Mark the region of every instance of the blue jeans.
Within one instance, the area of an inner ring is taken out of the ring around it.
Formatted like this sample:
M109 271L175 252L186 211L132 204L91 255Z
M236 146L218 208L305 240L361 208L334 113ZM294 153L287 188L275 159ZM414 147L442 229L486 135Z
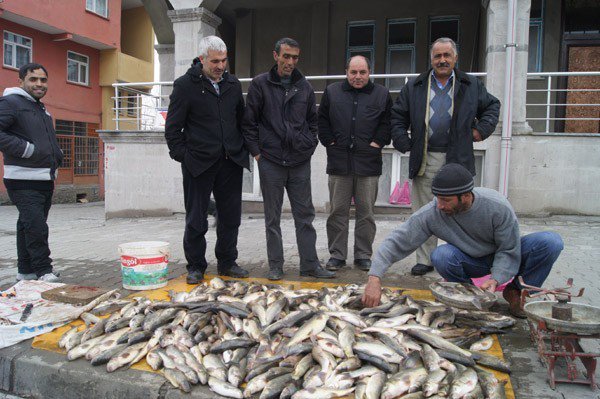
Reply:
M517 276L522 276L526 284L541 287L564 246L562 239L556 232L537 232L521 237L521 262L513 283L517 288L521 288ZM471 282L470 278L484 277L490 273L494 258L494 254L478 258L474 258L464 253L456 247L450 244L446 244L437 247L431 255L432 264L442 277L451 282Z

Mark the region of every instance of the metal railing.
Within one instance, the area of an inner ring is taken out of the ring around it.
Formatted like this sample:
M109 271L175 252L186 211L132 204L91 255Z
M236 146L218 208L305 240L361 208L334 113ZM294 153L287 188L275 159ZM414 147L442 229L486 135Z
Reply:
M558 72L528 73L526 96L526 120L532 127L535 133L552 134L600 134L600 71L596 72ZM163 130L173 82L140 82L138 83L115 83L114 107L116 130L124 131L143 130ZM418 76L418 74L374 74L370 77L377 82L386 85L394 97L409 78ZM324 88L330 82L345 79L345 75L325 75L321 76L307 76L307 80L312 82L319 100ZM252 78L240 78L246 89ZM483 78L488 74L484 73L472 73L473 76Z
M533 128L535 133L558 134L600 134L600 71L593 72L562 72L528 73L527 104L527 120Z

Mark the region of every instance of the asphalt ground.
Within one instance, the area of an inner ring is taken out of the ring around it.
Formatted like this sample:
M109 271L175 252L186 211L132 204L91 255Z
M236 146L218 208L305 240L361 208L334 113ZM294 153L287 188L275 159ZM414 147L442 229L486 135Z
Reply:
M103 203L54 205L49 213L50 245L55 266L65 283L113 288L121 287L121 275L117 248L119 244L134 241L167 241L171 243L171 254L169 264L169 278L175 278L185 273L185 261L181 244L185 216L179 213L169 217L105 220ZM131 370L109 374L82 363L70 363L60 354L31 348L31 341L0 350L0 393L29 397L171 397L182 396L179 392L165 385L163 377ZM600 218L580 216L554 216L539 218L520 217L521 234L549 230L559 232L565 243L565 247L546 283L547 287L564 286L567 278L573 277L575 287L585 287L584 296L574 301L599 306L600 283L596 269L600 253ZM539 360L536 348L529 339L529 330L526 322L521 322L507 334L499 337L506 359L511 363L512 373L511 378L516 398L600 398L600 394L585 386L559 384L554 391L548 386L546 369ZM238 240L239 264L249 270L251 277L264 277L268 272L263 214L244 214ZM0 211L0 288L5 288L13 284L16 273L16 256L15 233L17 210L11 206L1 206ZM412 256L391 266L385 278L385 285L424 290L440 276L432 272L424 277L412 277L409 272L416 259ZM315 279L299 277L293 220L288 213L282 216L282 228L286 261L284 268L286 280L311 281ZM377 232L374 248L397 226L406 218L405 214L376 216ZM317 249L320 258L324 264L328 258L325 224L327 215L318 214L314 223L318 236ZM365 272L349 267L339 271L335 283L365 283ZM207 233L209 273L216 274L216 263L213 248L216 237L214 227ZM581 342L586 351L600 352L600 347L595 340L585 340ZM209 390L195 390L194 397L214 397ZM497 310L506 311L506 304L500 298ZM352 236L349 240L350 249L348 263L352 263ZM558 364L557 373L565 372L564 365Z

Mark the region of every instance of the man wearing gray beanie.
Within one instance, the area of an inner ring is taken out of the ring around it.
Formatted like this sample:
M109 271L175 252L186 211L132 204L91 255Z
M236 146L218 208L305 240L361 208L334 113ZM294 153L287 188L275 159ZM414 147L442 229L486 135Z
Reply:
M472 283L471 279L491 274L491 278L480 287L494 293L497 286L514 279L504 290L503 295L509 304L510 313L516 317L525 317L520 301L521 288L518 282L518 276L522 276L526 284L541 287L563 248L562 238L555 232L537 232L520 237L518 221L514 211L508 200L495 190L479 187L475 188L471 173L461 165L452 163L444 165L433 178L432 185L434 200L417 211L404 223L390 234L379 247L374 257L363 299L364 306L371 307L379 305L381 294L381 278L392 264L408 256L430 237L434 235L448 243L436 248L431 256L432 264L441 276L447 281Z

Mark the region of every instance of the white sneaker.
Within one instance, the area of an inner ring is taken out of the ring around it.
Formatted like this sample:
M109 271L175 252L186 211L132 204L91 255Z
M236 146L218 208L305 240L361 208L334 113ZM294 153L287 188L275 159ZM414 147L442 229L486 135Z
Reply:
M52 273L47 273L38 278L39 281L50 282L60 282L60 278L56 275Z
M17 273L16 280L17 282L23 280L37 280L38 278L36 274L34 273Z

